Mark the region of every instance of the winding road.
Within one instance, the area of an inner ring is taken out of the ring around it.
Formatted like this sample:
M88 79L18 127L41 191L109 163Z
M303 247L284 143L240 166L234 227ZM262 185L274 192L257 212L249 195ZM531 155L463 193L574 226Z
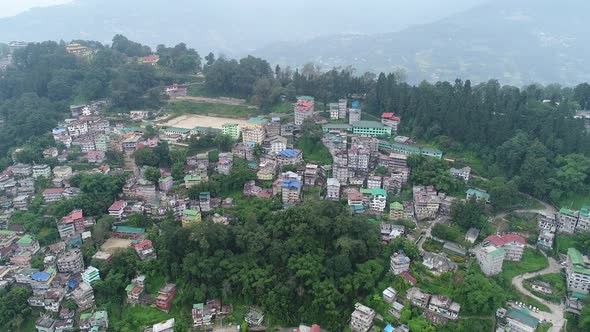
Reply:
M539 311L538 313L531 312L531 314L539 319L544 319L552 323L553 325L549 330L549 332L559 332L566 323L564 315L565 306L563 302L558 305L540 298L536 296L526 289L523 285L524 280L536 277L540 275L555 273L560 273L561 267L554 258L548 257L549 265L547 268L536 272L527 273L517 276L512 279L512 285L520 292L546 305L550 310L550 312Z

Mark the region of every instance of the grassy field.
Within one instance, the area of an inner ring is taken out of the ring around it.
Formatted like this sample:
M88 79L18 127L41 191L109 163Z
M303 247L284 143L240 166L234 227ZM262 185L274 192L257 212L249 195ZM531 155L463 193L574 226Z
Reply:
M559 253L565 254L567 253L567 249L572 247L576 247L577 243L576 239L572 236L562 235L564 234L559 234L556 236L555 243L555 250Z
M504 278L510 280L514 277L526 273L533 272L541 270L548 266L548 261L546 257L539 251L535 249L529 248L525 248L523 256L521 261L519 262L504 261L503 266L503 270L499 277Z
M176 116L181 115L188 114L211 115L230 118L245 118L259 115L260 113L257 109L251 108L244 105L231 105L208 103L198 103L187 101L177 101L169 103L169 107L170 113Z
M524 236L529 241L531 240L530 237L533 237L532 241L536 241L538 235L537 226L537 219L536 214L532 213L516 213L514 212L507 215L506 218L508 222L508 232L516 232Z
M126 305L121 308L119 315L109 315L110 322L109 327L113 326L113 330L125 332L131 332L140 331L142 327L145 327L174 317L170 314L165 313L150 306L130 306ZM108 313L118 312L113 310Z
M328 149L324 146L322 142L317 140L313 140L312 138L304 136L295 143L295 147L302 150L304 161L309 162L316 163L320 165L327 165L332 164L332 157Z
M557 202L557 206L564 207L575 210L579 210L581 207L590 205L590 193L570 193L569 195Z

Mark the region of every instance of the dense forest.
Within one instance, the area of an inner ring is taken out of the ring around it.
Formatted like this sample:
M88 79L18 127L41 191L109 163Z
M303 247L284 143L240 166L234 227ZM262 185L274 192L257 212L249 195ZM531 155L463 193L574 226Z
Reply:
M187 73L193 73L201 68L201 57L192 49L188 49L183 43L169 49L162 45L158 46L163 58L161 69L157 70L152 66L140 64L136 57L151 54L149 47L130 41L123 36L118 35L113 38L113 43L110 48L95 42L77 41L84 45L91 46L97 50L91 58L80 58L66 52L65 42L58 43L51 41L40 43L31 43L25 48L16 50L13 55L13 64L0 72L0 117L2 129L0 133L0 156L5 156L9 150L49 132L60 119L67 117L70 104L108 98L113 112L145 107L154 109L161 105L161 86L185 79Z

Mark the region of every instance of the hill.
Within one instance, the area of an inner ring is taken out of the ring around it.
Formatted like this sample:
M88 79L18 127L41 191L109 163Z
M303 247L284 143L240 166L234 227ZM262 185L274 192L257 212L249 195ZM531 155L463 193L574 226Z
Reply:
M585 17L590 7L590 2L582 0L573 0L558 3L550 0L500 0L487 3L432 23L412 27L393 33L361 35L345 34L320 38L296 44L275 43L253 53L280 64L299 65L311 61L325 67L354 65L358 70L391 71L397 68L405 68L411 81L430 80L453 80L458 77L481 81L496 77L504 83L518 85L532 82L574 84L590 79L590 69L589 62L590 46L587 42Z
M133 0L78 0L71 3L50 7L36 8L12 17L0 19L0 41L24 40L29 41L87 39L108 43L115 34L123 34L129 38L154 47L158 44L174 44L183 42L205 54L210 51L221 52L231 55L243 55L252 50L262 47L270 42L301 40L339 33L371 33L396 31L413 24L430 22L488 0L449 0L442 3L438 0L418 0L413 4L400 5L397 1L367 0L363 2L361 15L358 2L351 0L328 0L306 1L276 0L227 0L205 1L178 0L174 1L154 0L147 1Z

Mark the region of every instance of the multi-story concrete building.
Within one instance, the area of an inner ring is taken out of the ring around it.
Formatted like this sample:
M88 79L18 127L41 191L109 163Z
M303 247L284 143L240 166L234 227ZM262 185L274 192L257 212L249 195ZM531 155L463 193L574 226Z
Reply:
M329 106L330 118L332 120L338 120L339 118L339 107L338 103L331 103L327 106Z
M210 192L201 192L199 195L199 204L201 211L206 212L210 211L211 209L211 196Z
M32 175L32 166L27 164L18 163L10 167L12 171L12 172L15 177L27 177L31 175Z
M349 124L351 125L356 122L359 121L361 121L361 112L362 112L360 108L350 108L348 111L349 120Z
M365 198L371 211L378 212L382 212L385 210L387 201L387 193L384 189L378 188L374 188L370 189L361 189L361 192Z
M576 248L569 248L567 252L566 278L568 290L584 294L588 294L590 291L590 265L587 258L585 258Z
M414 207L415 217L419 220L432 219L436 218L438 212L440 207L440 200L438 196L435 188L431 186L413 186Z
M306 164L304 174L304 185L309 186L315 186L317 179L318 181L319 173L319 169L318 165L312 164Z
M108 211L110 216L112 216L119 220L121 219L124 213L124 211L127 206L127 202L123 200L117 200L109 207Z
M391 137L391 128L385 126L379 122L371 121L357 121L350 124L352 126L352 130L353 134L364 136L377 137Z
M34 165L32 168L33 179L34 178L36 179L42 177L46 178L50 178L51 176L51 169L49 165L43 164L41 165Z
M287 149L287 147L288 139L284 137L280 136L274 136L270 141L270 149L271 153L276 154L277 154L286 149Z
M537 216L538 223L537 225L539 230L547 230L555 232L557 223L556 218L554 213L539 213Z
M381 188L382 184L382 177L378 175L372 175L374 176L369 176L367 179L367 188L370 189L377 188Z
M155 300L155 304L157 308L165 312L169 311L171 304L175 296L176 290L176 285L170 283L163 286L159 291L157 296Z
M401 274L402 272L407 271L409 270L411 261L409 257L402 253L396 253L390 257L390 272L395 275Z
M244 143L262 144L266 136L265 125L268 121L267 119L258 117L250 118L246 124L244 128L242 128L242 138Z
M88 133L88 127L87 122L83 121L73 121L67 124L67 128L68 134L72 137L76 137L80 136L85 135Z
M503 248L506 252L505 259L511 261L520 261L521 259L526 245L526 241L521 236L514 234L504 234L502 235L491 235L485 238L483 242L490 242L495 246L499 248Z
M314 98L309 96L299 96L294 106L294 123L298 126L302 125L305 120L313 117L314 109Z
M543 249L547 250L551 250L553 247L553 245L555 237L555 231L552 231L543 229L539 231L539 233L537 241L537 246L538 246Z
M477 260L480 267L482 271L486 276L490 276L498 274L502 271L502 266L506 253L504 249L495 247L493 244L485 243L479 246L474 249Z
M347 99L339 99L338 104L338 109L339 113L338 118L341 119L346 119L347 115L347 111L348 103Z
M79 249L72 249L62 253L58 256L57 263L57 267L59 272L64 273L81 273L84 269L84 264L83 257Z
M281 195L284 208L290 206L301 203L301 189L302 185L301 181L301 177L295 173L291 172L287 172L282 175L283 180L281 182Z
M340 196L340 182L335 178L328 178L327 181L327 192L326 199L331 200L339 200Z
M91 285L94 281L100 280L100 274L98 269L92 266L90 266L86 268L82 274L82 280L87 283Z
M370 308L359 303L355 303L355 311L351 314L350 327L352 332L366 332L370 331L373 325L373 321L376 314L374 310Z
M281 132L281 119L278 117L272 117L270 121L265 124L265 126L266 136L270 138L277 136L279 136Z
M579 215L577 211L575 211L565 208L561 208L557 214L557 232L562 233L570 234L574 234L576 229L577 224Z
M402 204L398 202L394 202L390 204L390 208L389 219L392 220L397 220L404 219L404 208Z
M85 282L80 282L76 288L72 293L72 299L77 305L80 311L84 311L94 306L95 300L93 289L89 284Z
M385 126L390 127L393 133L397 133L400 120L400 117L396 116L393 112L386 112L381 115L381 123Z
M468 182L470 178L471 168L468 166L461 168L450 168L450 172L452 176L462 179L466 184Z
M109 150L110 148L110 136L109 136L105 134L100 134L96 136L95 141L95 148L96 150L105 152Z
M73 175L73 172L71 167L69 166L55 166L53 170L53 174L55 178L68 179Z
M222 133L230 137L234 140L238 141L240 134L240 127L238 123L226 123L222 125Z
M585 206L580 209L580 210L578 214L578 221L576 227L576 232L590 232L590 208L589 206Z

